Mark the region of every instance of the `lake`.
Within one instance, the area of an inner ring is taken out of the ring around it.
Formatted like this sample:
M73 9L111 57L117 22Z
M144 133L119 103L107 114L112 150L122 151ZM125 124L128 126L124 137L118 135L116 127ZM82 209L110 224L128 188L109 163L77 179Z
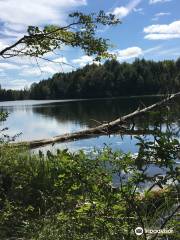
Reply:
M2 123L3 127L7 127L10 129L6 132L11 136L12 136L18 133L22 133L15 141L32 140L53 137L61 134L74 132L92 127L104 122L113 120L120 116L122 116L135 110L139 107L147 106L158 101L161 98L156 96L153 97L135 97L123 98L105 99L83 100L32 100L8 102L0 102L0 111L5 111L9 113L9 116L6 122ZM134 153L138 151L136 145L137 141L134 136L124 135L125 136L113 135L110 136L103 136L64 143L57 143L53 146L51 145L43 147L42 149L47 150L47 149L51 150L67 148L71 151L75 151L79 149L84 149L85 151L89 151L94 148L102 148L105 144L112 147L114 149L120 149L126 152L130 151ZM180 108L179 99L172 106L173 110L169 111L170 124L173 129L178 130L180 125L179 118L180 120ZM157 123L160 119L154 114L153 118L148 116L135 119L135 129L141 129L145 127L152 128L154 124L154 118ZM165 116L160 121L161 127L166 128L167 111L165 109ZM130 125L133 123L126 123Z

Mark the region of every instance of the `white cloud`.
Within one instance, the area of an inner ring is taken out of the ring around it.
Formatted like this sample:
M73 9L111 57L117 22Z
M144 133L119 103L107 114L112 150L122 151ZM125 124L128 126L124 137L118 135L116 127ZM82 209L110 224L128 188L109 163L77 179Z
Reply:
M170 58L174 56L179 56L180 50L180 48L170 48L168 49L166 48L162 45L158 45L150 48L144 49L143 49L137 46L131 47L124 49L120 50L116 50L110 53L116 54L117 60L121 62L124 61L128 61L134 58L138 58L145 57L150 58L150 56L153 60L153 58L160 55L166 58Z
M25 31L28 25L36 25L40 26L46 24L65 24L68 12L73 10L74 7L82 6L87 4L86 0L52 0L54 1L46 0L5 0L0 2L0 21L4 24L1 28L1 34L13 37Z
M163 40L167 39L180 38L180 21L176 21L169 24L161 24L151 25L147 27L144 28L144 32L148 35L145 36L145 39L154 40L159 40L159 39Z
M76 64L80 67L82 67L86 65L86 64L90 64L94 63L99 64L98 62L94 61L93 62L93 57L91 56L83 55L85 56L81 56L81 57L77 59L73 59L72 62L72 63Z
M147 55L147 57L149 57L153 58L158 56L162 56L164 58L162 59L173 58L175 56L179 56L180 54L180 48L176 47L178 48L168 48L164 46L166 45L157 45L157 46L143 50L143 55Z
M166 12L159 12L161 13L156 13L155 16L157 17L170 15L172 13Z
M171 14L170 12L159 12L161 13L157 13L153 16L155 17L151 19L154 21L160 20L159 19L160 17L172 15Z
M129 13L129 9L126 7L122 7L124 6L115 8L113 12L112 13L120 18L122 18L128 15Z
M169 49L165 48L167 49L163 49L157 53L159 54L157 55L163 55L167 57L168 55L170 57L175 56L179 56L180 54L180 48L169 48L171 49L167 48Z
M5 70L9 70L18 69L21 67L15 64L4 62L0 62L0 69Z
M162 33L173 34L180 33L180 21L177 21L173 22L169 24L165 25L167 24L158 24L149 26L144 28L144 32L147 33Z
M0 41L0 51L7 47L8 45L2 41Z
M157 53L157 50L159 54L159 50L161 50L163 46L161 45L157 45L159 46L154 46L156 47L149 48L143 51L144 56L146 54L154 53Z
M30 77L34 76L34 77L42 75L41 74L41 72L39 68L37 67L39 66L34 67L36 66L26 66L26 68L25 66L19 74L21 76L30 76Z
M163 3L167 2L171 2L173 0L149 0L149 4Z
M2 21L13 24L33 25L34 24L40 25L46 23L60 23L60 21L64 20L64 11L70 10L73 7L81 6L86 4L86 0L55 0L51 1L47 0L30 0L32 1L26 0L7 0L5 1L1 1L0 8L1 13L0 17L1 21Z
M62 57L64 56L57 58L53 60L53 62L58 63L64 64L62 63L68 64L68 62L66 58L67 57Z
M15 38L21 38L24 34L14 31L14 30L15 29L11 30L13 28L6 28L6 24L5 27L0 30L0 35L5 36L7 38L15 39L13 38L17 39Z
M131 47L121 50L117 50L111 53L114 53L116 56L118 61L122 61L137 57L141 56L142 54L143 56L143 51L140 47L134 46L135 47Z
M162 48L162 46L160 45L158 46L157 46L144 50L141 48L137 46L129 47L125 49L121 49L112 51L109 51L110 54L114 54L115 55L117 60L121 62L124 61L132 59L137 57L141 57L147 54L151 53L156 52ZM85 55L77 59L72 60L73 63L79 65L81 67L85 66L87 64L92 64L93 62L93 58Z
M180 38L180 34L149 34L145 36L145 39L152 40L162 40L175 39Z
M23 65L23 67L27 65L27 66L30 65L37 65L37 62L35 57L26 56L20 57L21 56L18 56L14 57L10 58L9 57L8 62L15 64L16 64L22 67Z
M31 62L26 59L25 59L24 63L22 58L21 61L17 61L17 62L13 59L12 59L8 62L4 62L0 61L0 84L5 88L20 89L25 87L25 85L29 86L32 82L33 77L33 81L37 81L43 78L45 78L49 77L58 72L69 72L73 70L73 67L70 65L65 57L61 57L48 61L40 59L37 63L35 60ZM13 75L16 76L17 80L12 79L12 76L7 73L11 70L14 70ZM23 79L26 78L26 80Z
M15 90L22 89L26 86L28 87L33 83L25 79L17 79L13 80L7 79L4 81L3 80L2 86L3 88L8 89L13 89Z
M66 58L62 56L62 57L57 58L52 60L54 62L49 62L48 64L45 60L46 64L45 65L41 67L41 70L46 73L49 73L54 74L58 72L67 72L72 71L73 67L69 64Z
M134 8L133 11L138 13L144 15L143 8Z
M65 57L60 57L50 61L42 60L38 61L38 65L36 62L36 64L26 65L21 66L22 69L20 73L18 74L21 76L35 76L33 77L39 76L44 77L50 74L54 74L58 72L67 72L72 71L72 68Z
M74 11L74 7L75 8L86 5L87 4L87 0L25 0L0 0L0 22L2 23L0 29L0 36L2 40L0 40L0 50L4 49L4 48L13 43L15 39L19 38L23 35L26 30L28 25L35 25L42 26L46 24L57 24L62 25L67 24L68 13ZM40 68L39 69L37 64L36 59L26 57L20 58L15 57L8 60L8 62L3 61L0 65L0 69L1 75L5 73L4 71L11 70L11 69L16 70L15 75L18 80L25 77L30 78L34 77L39 78L46 77L57 72L65 72L73 70L68 64L66 59L58 59L54 59L54 63L38 60ZM53 59L52 58L51 54L44 56L49 59ZM23 85L23 81L21 81L21 85ZM63 61L61 65L58 61L62 62ZM9 75L11 79L12 76Z
M124 6L117 7L112 11L112 15L113 14L117 17L121 19L125 17L130 14L141 1L142 0L132 0L128 5Z
M154 21L158 21L160 19L158 17L154 17L150 20Z

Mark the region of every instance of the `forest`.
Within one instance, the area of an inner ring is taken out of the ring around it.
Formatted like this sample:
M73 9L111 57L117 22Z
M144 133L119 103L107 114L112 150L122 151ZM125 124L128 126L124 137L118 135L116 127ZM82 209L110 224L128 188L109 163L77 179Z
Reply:
M33 84L29 89L19 90L10 90L0 89L0 101L12 100L37 99L95 98L172 93L162 100L147 106L143 102L136 110L124 115L119 115L119 111L115 111L114 120L103 118L101 125L83 131L64 134L61 140L76 140L74 135L88 138L95 134L105 134L109 138L112 130L125 145L125 131L134 131L139 122L144 122L141 130L151 130L151 135L135 134L134 138L136 142L137 151L123 152L119 147L116 151L105 143L103 149L98 145L90 151L80 150L74 152L67 148L50 150L34 149L31 143L18 141L19 134L12 136L8 131L8 116L13 112L7 111L0 112L0 240L22 239L31 240L120 240L150 240L175 240L180 239L180 175L179 160L180 156L179 125L180 127L179 112L175 101L179 102L180 88L180 59L175 61L167 60L158 62L137 59L132 63L120 63L113 59L101 65L92 64L68 73L57 73L51 78ZM84 14L80 12L75 12L69 15L70 23L64 26L48 25L43 27L29 26L26 34L0 51L0 58L5 59L15 57L29 57L42 58L45 54L60 50L62 46L79 47L84 51L86 55L93 56L96 60L111 59L108 49L110 46L108 40L97 36L97 26L114 26L122 22L114 15L101 11L97 14ZM44 143L53 144L61 139L57 135ZM31 132L34 128L33 123L28 118L28 127ZM54 111L53 107L49 110L43 110L42 115ZM67 108L65 113L73 117L73 112ZM10 130L17 124L14 117ZM40 122L39 128L49 128L47 125L43 126ZM43 140L34 140L35 144L44 142ZM21 3L25 8L31 9ZM128 110L132 110L132 105ZM36 122L40 121L37 117ZM144 117L148 118L144 121Z
M32 99L57 99L80 98L93 98L114 97L136 95L146 95L170 93L179 91L180 87L180 58L175 61L173 60L167 60L156 62L143 59L137 59L132 63L128 63L126 62L120 63L116 60L108 60L103 64L96 65L98 64L87 65L84 67L68 73L56 73L50 78L43 80L38 83L33 83L29 89L19 90L10 90L0 89L0 101Z

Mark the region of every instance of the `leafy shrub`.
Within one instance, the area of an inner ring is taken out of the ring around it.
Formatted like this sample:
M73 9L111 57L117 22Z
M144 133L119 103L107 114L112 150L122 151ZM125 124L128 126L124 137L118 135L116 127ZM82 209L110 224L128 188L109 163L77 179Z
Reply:
M39 154L31 154L27 147L22 148L18 148L8 145L1 145L0 152L0 239L22 238L25 239L84 239L136 239L137 237L134 233L134 229L140 225L143 229L157 227L168 226L175 229L171 239L176 239L179 226L177 217L179 200L178 196L179 192L179 169L176 163L179 151L179 142L164 134L151 141L149 141L139 138L139 153L135 156L116 151L114 153L110 148L106 147L102 150L95 150L86 155L82 150L76 153L71 153L66 149L53 154L48 151L46 155L39 151ZM154 166L164 171L163 174L150 174L150 169ZM167 215L172 217L165 223ZM143 234L142 239L147 239L146 234Z

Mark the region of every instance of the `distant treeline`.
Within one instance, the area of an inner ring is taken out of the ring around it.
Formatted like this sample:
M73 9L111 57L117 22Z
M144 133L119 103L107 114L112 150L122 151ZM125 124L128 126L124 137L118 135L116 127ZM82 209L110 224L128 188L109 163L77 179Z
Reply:
M33 99L54 99L77 98L90 98L113 97L135 95L162 94L160 93L175 92L180 91L180 57L177 61L167 60L156 62L136 59L133 63L120 63L115 60L108 60L102 65L88 65L81 69L68 73L57 73L51 78L32 84L29 90L20 90L20 91L0 89L0 101L12 100Z

